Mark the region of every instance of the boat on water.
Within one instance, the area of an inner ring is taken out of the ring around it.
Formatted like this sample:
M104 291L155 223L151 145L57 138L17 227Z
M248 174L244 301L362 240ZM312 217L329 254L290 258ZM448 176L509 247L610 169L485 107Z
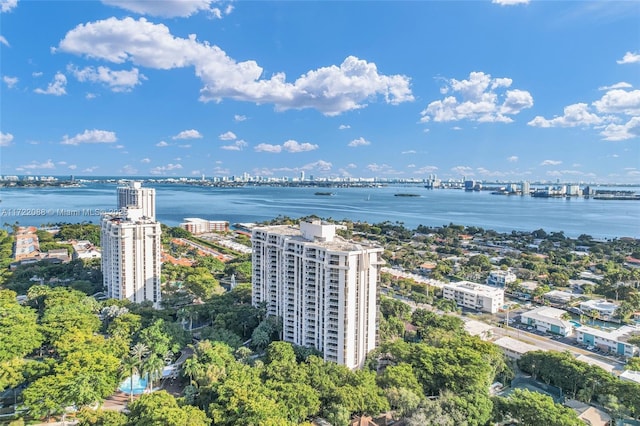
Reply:
M420 197L420 195L419 194L407 193L397 193L393 195L397 197Z
M315 194L313 195L320 196L333 196L336 194L332 192L315 192Z

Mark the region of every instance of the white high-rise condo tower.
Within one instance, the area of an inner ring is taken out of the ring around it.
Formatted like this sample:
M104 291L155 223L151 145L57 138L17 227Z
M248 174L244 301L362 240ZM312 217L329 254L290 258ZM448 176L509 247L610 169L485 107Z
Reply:
M254 306L266 301L267 315L282 317L283 340L299 345L313 347L322 352L325 360L344 365L352 369L362 367L368 352L375 348L377 324L377 287L379 280L379 267L383 262L381 258L382 248L367 243L348 241L334 234L337 226L314 221L301 223L299 227L287 226L271 226L254 228L252 232L253 256L252 291L252 302Z
M102 267L104 285L110 298L127 299L135 303L150 301L158 308L161 298L160 278L161 266L161 227L159 222L155 221L155 190L150 188L142 188L140 182L131 182L127 187L118 187L118 213L102 215L101 223Z
M118 210L126 209L142 209L142 216L155 221L155 189L151 188L143 188L140 181L130 181L127 186L118 187Z

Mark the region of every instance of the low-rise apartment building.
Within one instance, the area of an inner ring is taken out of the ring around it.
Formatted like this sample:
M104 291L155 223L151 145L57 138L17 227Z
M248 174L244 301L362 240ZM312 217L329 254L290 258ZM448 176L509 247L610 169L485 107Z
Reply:
M608 352L627 357L630 357L638 354L638 347L628 342L629 338L640 335L640 327L634 326L624 326L617 329L609 330L602 330L586 326L582 326L576 329L576 337L578 342L587 345L597 347Z
M503 289L466 281L446 284L443 288L443 296L445 299L454 300L458 306L464 307L490 313L496 313L501 309L504 304L504 293Z
M562 318L568 313L563 310L547 306L543 306L521 314L521 323L531 326L542 332L548 332L564 336L568 336L572 333L573 329L572 323Z

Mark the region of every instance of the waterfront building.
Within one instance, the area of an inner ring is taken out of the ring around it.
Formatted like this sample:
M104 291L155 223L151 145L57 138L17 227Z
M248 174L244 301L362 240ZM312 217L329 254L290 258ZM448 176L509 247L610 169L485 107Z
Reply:
M599 299L597 300L592 300L581 302L579 306L580 310L589 315L605 321L611 321L614 317L615 312L620 305L603 299Z
M443 298L456 301L457 305L460 306L485 312L496 313L501 309L504 304L504 290L486 285L465 281L450 283L443 286Z
M542 332L548 332L564 336L570 335L573 331L573 324L564 318L569 313L561 309L545 306L543 306L521 314L521 323L529 325Z
M504 287L508 284L515 282L517 279L516 275L512 272L508 270L507 271L499 270L494 270L496 271L491 271L486 281L487 285L498 287Z
M623 326L617 329L610 329L606 330L593 328L584 325L576 329L576 337L578 342L587 345L597 347L606 351L627 357L631 357L638 354L638 346L629 343L628 340L632 337L640 335L640 327L634 326Z
M527 181L523 181L521 184L521 191L522 195L530 195L531 191L530 187L530 183Z
M121 300L127 299L135 303L151 301L154 307L158 307L161 299L160 273L161 269L161 227L159 222L155 221L155 190L147 188L142 188L139 182L132 182L128 186L118 188L118 206L121 210L116 213L103 215L101 221L102 266L103 282L109 297Z
M560 290L552 290L542 295L543 299L549 302L552 306L559 307L564 307L568 304L573 300L580 297L580 295Z
M204 233L217 232L229 232L229 222L225 221L215 221L198 218L185 218L183 224L182 222L179 226L184 229L195 235Z
M282 340L298 345L315 348L323 353L324 360L338 363L353 369L362 367L368 352L375 348L377 324L377 288L379 280L379 269L383 262L381 254L384 248L367 243L346 240L335 234L336 225L315 221L300 223L300 227L284 225L252 228L253 256L252 291L252 303L255 307L266 301L267 315L280 317L282 321Z

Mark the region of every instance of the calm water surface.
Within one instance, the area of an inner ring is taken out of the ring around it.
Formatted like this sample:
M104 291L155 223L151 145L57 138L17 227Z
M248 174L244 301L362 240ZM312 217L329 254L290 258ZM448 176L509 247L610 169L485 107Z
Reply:
M314 214L323 218L344 219L374 223L386 221L401 222L412 229L419 225L438 226L452 223L506 232L517 230L529 231L542 228L548 231L563 231L567 236L576 237L581 234L588 234L598 238L633 237L640 238L640 201L614 201L577 198L540 198L494 195L487 192L466 192L459 190L430 190L417 186L391 186L379 188L333 188L319 191L331 191L334 196L316 196L316 188L251 187L229 188L211 188L172 184L147 184L156 188L157 218L167 225L176 226L186 217L199 217L214 220L226 220L230 222L259 222L283 215L295 218ZM90 210L108 210L116 207L116 184L91 183L79 188L3 188L0 192L0 219L2 224L18 222L25 225L61 222L99 221L99 216ZM419 197L397 197L397 193L417 194Z

